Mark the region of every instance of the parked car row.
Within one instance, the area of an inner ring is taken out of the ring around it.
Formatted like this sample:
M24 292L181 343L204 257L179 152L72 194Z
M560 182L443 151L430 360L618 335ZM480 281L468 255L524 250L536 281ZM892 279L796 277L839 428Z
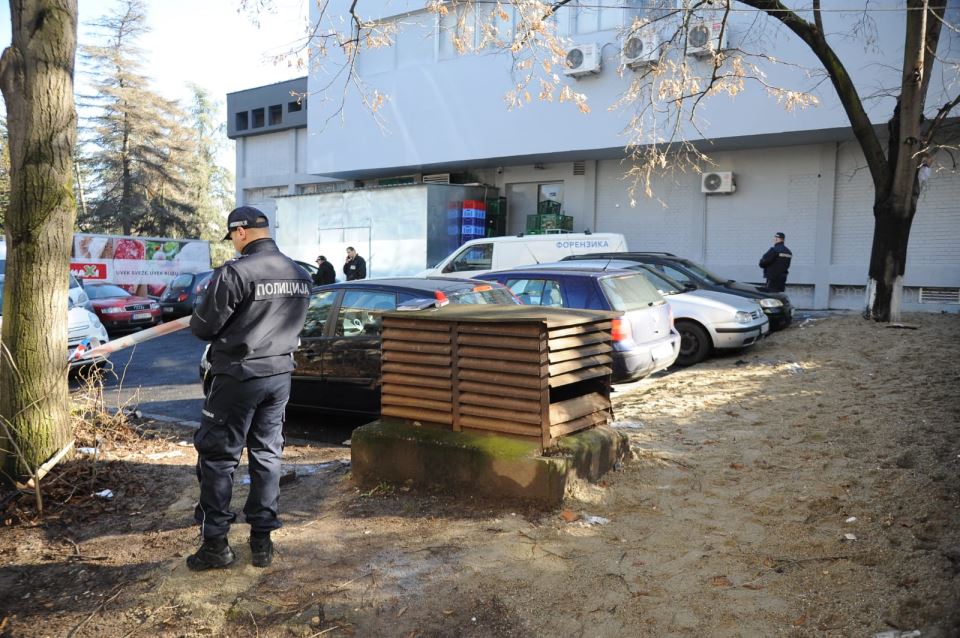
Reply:
M491 262L469 273L474 279L439 276L373 279L335 283L313 289L296 359L289 405L331 412L376 417L380 408L380 317L385 310L418 309L447 303L522 304L622 312L611 328L614 384L640 379L675 364L692 366L719 350L733 350L753 346L769 333L774 324L781 329L789 325L793 310L786 296L717 277L694 263L667 253L632 253L566 254L561 261L490 271ZM207 350L198 366L205 393L209 387ZM202 294L203 288L198 286L194 296Z

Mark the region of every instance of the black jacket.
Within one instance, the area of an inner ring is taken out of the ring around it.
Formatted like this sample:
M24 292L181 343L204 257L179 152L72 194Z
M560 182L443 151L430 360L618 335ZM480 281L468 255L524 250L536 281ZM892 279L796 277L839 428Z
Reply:
M764 277L768 279L787 275L792 257L791 251L782 243L778 243L773 246L764 254L759 263L759 267L763 268Z
M343 271L347 281L362 279L366 278L366 271L365 260L357 254L353 259L346 262L343 267Z
M292 371L295 367L292 354L298 346L300 333L304 323L312 282L308 272L281 253L272 239L264 238L248 244L239 258L229 261L215 271L210 280L205 294L190 320L191 331L200 339L212 342L208 356L212 374L227 374L241 380Z
M318 265L318 272L313 275L313 280L316 285L323 285L335 283L336 279L335 269L329 261L326 261Z

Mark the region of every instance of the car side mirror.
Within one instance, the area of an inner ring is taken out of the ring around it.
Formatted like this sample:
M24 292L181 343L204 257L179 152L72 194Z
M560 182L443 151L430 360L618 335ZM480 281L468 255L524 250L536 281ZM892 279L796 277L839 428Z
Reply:
M699 288L694 284L690 282L685 282L683 285L685 290L689 291L696 290Z

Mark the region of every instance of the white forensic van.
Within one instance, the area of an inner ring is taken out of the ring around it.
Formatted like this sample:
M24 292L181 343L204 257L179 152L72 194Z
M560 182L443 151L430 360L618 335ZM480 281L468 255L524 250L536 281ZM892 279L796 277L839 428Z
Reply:
M420 273L421 276L441 276L470 277L492 271L539 263L558 261L569 255L599 252L626 252L628 248L624 236L616 233L564 233L556 234L505 236L475 239L467 242L435 266Z

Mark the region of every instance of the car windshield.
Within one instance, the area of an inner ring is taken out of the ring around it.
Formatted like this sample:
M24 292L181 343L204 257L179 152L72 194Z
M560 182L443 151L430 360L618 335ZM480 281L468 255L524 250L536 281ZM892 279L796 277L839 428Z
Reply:
M463 290L450 293L445 293L448 300L453 304L516 304L516 300L510 292L504 288L487 285L479 285L471 289Z
M99 299L119 297L127 297L132 296L127 291L117 286L108 284L106 285L95 285L87 286L85 290L91 299Z
M612 309L625 312L642 309L664 300L651 283L641 273L603 278L599 282Z
M646 279L663 295L671 295L685 292L685 288L676 281L648 266L645 265L638 268L631 268L643 274Z
M727 283L729 279L722 278L709 271L703 267L693 262L683 261L682 263L691 271L699 277L715 284L719 284L721 285Z

